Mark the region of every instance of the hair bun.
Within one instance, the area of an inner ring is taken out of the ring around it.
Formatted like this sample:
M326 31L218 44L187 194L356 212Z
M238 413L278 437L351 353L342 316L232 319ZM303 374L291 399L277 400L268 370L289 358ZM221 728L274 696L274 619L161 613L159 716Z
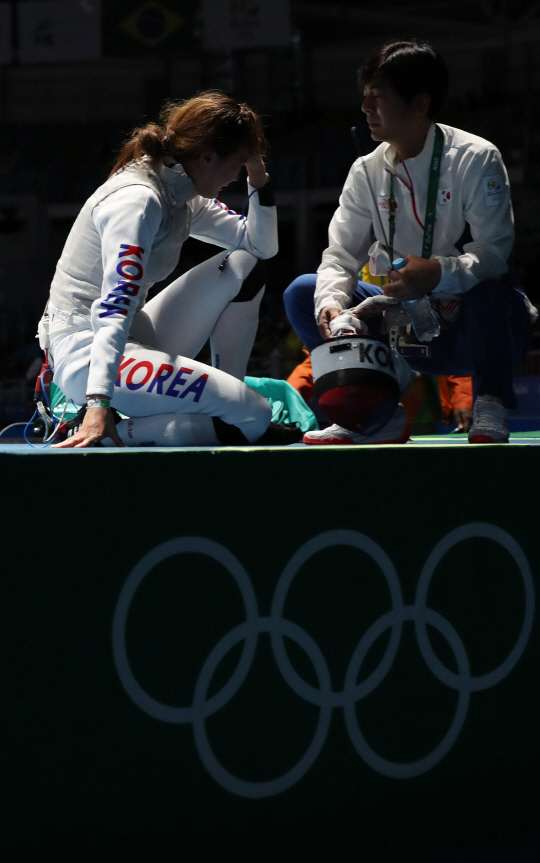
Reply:
M137 135L139 144L142 151L152 158L158 158L166 153L164 145L166 139L163 131L157 124L149 124L139 129Z

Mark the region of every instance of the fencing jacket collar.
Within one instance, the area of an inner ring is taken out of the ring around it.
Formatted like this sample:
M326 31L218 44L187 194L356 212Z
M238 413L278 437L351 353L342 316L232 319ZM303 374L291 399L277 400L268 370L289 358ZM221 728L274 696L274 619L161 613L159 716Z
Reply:
M178 199L184 203L195 198L198 194L195 186L185 171L180 163L176 163L171 157L165 157L165 159L157 164L155 170L162 182L167 187L172 199Z

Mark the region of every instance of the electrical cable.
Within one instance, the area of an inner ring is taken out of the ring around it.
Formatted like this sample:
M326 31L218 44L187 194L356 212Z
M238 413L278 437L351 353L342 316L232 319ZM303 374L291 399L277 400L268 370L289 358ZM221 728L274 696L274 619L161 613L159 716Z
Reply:
M37 410L35 410L31 418L26 425L23 431L23 436L27 444L33 448L43 448L33 444L28 440L27 436L27 432L29 427L33 422L37 415L39 415Z
M5 427L0 430L0 434L3 438L4 435L9 429L20 426L22 424L19 422L14 422L16 423L12 423Z
M49 369L42 372L39 377L41 385L41 390L45 399L49 412L50 420L43 407L44 417L38 407L24 428L23 435L26 443L33 448L45 448L51 445L58 422L54 416L48 396L45 387L43 380L43 375L48 373ZM45 434L41 445L32 444L28 439L27 435L28 429L35 419L37 414L45 425ZM52 425L52 433L49 434L49 425Z

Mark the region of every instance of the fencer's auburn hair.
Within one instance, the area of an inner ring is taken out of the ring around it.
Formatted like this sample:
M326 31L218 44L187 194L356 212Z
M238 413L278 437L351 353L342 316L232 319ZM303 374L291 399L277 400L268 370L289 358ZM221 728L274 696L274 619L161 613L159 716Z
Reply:
M359 84L361 88L371 83L376 78L390 85L395 92L407 102L411 102L414 97L420 93L427 93L430 97L430 105L427 115L432 120L438 119L446 103L449 81L447 66L441 55L429 43L414 39L404 41L390 41L376 48L369 56L359 71Z
M130 138L125 142L111 171L111 176L132 161L136 161L146 156L156 160L168 155L181 163L199 156L207 150L214 150L221 159L243 150L247 155L263 155L267 149L261 118L248 106L235 100L220 92L206 91L190 99L179 102L167 102L161 111L159 123L150 123L134 130Z

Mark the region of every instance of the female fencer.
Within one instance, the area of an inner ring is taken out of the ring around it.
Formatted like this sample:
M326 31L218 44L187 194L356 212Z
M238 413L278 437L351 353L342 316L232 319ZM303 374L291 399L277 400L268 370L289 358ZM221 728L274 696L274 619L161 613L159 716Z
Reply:
M263 260L277 253L277 215L263 160L265 141L261 121L249 107L217 92L207 92L184 102L166 105L158 123L136 129L121 151L110 177L85 203L69 235L53 279L48 307L50 348L55 382L74 403L84 406L77 417L57 430L57 448L103 445L207 446L258 443L268 445L293 443L302 437L300 429L272 424L270 403L242 382L257 329L259 307L264 289ZM149 288L172 272L177 264L182 244L190 235L222 247L218 254L188 271L145 304ZM243 164L248 170L249 216L238 216L216 199L220 190L238 176ZM193 359L210 338L212 366L205 365ZM128 418L121 421L113 408Z

